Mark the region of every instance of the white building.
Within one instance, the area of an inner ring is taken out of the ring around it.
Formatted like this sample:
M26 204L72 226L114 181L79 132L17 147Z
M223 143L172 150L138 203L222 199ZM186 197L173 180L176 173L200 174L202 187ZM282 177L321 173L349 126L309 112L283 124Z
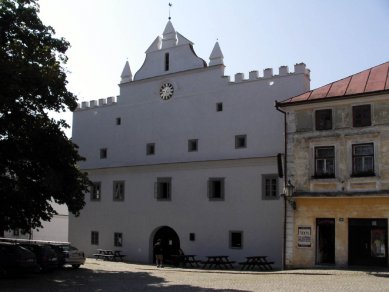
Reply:
M161 38L157 37L147 50L144 64L133 77L127 61L121 76L119 96L82 103L73 115L73 140L79 147L80 154L87 159L79 165L94 183L94 187L86 197L86 205L79 217L70 216L69 240L90 255L98 248L123 250L129 261L151 263L153 258L152 244L159 238L163 239L168 253L175 253L179 247L187 254L195 254L201 259L208 255L229 255L232 260L239 261L250 255L266 255L280 267L282 263L283 225L283 201L279 199L282 183L277 174L277 154L284 152L283 130L284 122L274 106L275 101L298 95L309 90L309 71L303 63L295 65L294 72L289 73L287 65L280 67L278 75L273 75L273 69L265 69L263 77L259 77L258 71L251 71L247 80L242 73L236 74L233 82L224 73L223 55L217 42L213 48L208 64L196 55L193 49L193 43L177 32L169 20Z
M57 213L57 214L52 217L50 221L41 221L42 228L33 229L30 233L24 234L18 229L12 231L4 232L4 237L10 238L39 240L58 241L67 242L68 240L69 218L69 214L67 206L63 204L61 205L51 201L51 205Z

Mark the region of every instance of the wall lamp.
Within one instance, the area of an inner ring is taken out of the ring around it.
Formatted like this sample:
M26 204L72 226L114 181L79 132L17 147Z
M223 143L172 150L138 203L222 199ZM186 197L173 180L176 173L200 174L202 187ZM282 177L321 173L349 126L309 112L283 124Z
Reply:
M297 206L295 201L293 197L295 187L294 186L289 179L288 181L284 188L284 192L283 196L284 196L286 201L290 204L294 211L295 209L296 211Z

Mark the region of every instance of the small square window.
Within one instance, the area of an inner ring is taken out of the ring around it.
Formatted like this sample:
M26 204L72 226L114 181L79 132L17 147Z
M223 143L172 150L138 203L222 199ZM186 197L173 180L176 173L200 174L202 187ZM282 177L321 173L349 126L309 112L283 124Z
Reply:
M125 188L124 189L125 184L124 181L114 181L113 184L113 200L118 201L122 201L124 200Z
M93 182L90 188L90 192L91 198L90 196L91 201L99 201L101 198L101 183L99 182Z
M235 249L242 249L243 245L243 232L241 231L231 231L230 234L230 248Z
M121 118L119 117L117 118L116 119L116 125L121 125Z
M317 110L315 113L315 122L316 130L327 130L332 129L332 110L330 109L324 109L322 110Z
M171 200L171 178L169 177L165 177L167 178L157 178L157 181L154 186L155 189L154 190L155 196L157 200Z
M209 200L224 200L224 178L209 178L208 183L208 196Z
M91 234L91 244L94 245L98 245L99 243L99 232L97 231L92 231Z
M223 103L219 102L221 103L216 103L216 111L219 112L223 111Z
M122 247L122 233L116 233L115 231L114 236L114 246L117 247Z
M188 140L188 152L194 152L198 151L198 140L196 139L190 139L192 140Z
M278 175L276 174L268 174L266 175L262 175L262 199L267 200L274 200L279 199L278 180Z
M246 148L247 146L247 139L246 135L236 135L235 138L235 148L237 149L242 148Z
M146 154L149 155L154 155L155 153L155 144L153 143L148 143L146 146Z
M100 149L100 159L106 159L107 157L107 148L104 148Z
M370 126L371 124L371 106L369 105L360 105L358 106L353 106L353 126L356 127L361 127Z
M374 167L374 143L367 143L365 144L356 144L352 145L352 176L362 177L363 176L375 176Z

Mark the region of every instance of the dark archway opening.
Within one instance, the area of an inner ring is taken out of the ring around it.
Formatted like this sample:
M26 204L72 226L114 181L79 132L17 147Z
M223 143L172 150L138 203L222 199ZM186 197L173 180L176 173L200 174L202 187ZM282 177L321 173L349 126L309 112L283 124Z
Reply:
M176 265L177 263L177 259L176 255L180 254L180 241L177 233L171 228L167 226L166 226L159 228L156 232L153 239L153 247L159 238L160 240L161 238L162 249L163 247L164 264L171 265ZM153 263L155 263L155 258L154 249L153 252Z

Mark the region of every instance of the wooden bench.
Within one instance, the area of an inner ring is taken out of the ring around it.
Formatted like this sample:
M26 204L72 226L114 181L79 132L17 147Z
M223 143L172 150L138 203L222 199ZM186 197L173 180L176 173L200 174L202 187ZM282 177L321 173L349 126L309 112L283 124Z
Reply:
M253 270L257 268L261 270L267 271L272 270L272 265L275 263L272 261L267 261L267 257L265 256L253 256L249 257L246 257L246 262L239 262L239 265L242 265L241 270Z

